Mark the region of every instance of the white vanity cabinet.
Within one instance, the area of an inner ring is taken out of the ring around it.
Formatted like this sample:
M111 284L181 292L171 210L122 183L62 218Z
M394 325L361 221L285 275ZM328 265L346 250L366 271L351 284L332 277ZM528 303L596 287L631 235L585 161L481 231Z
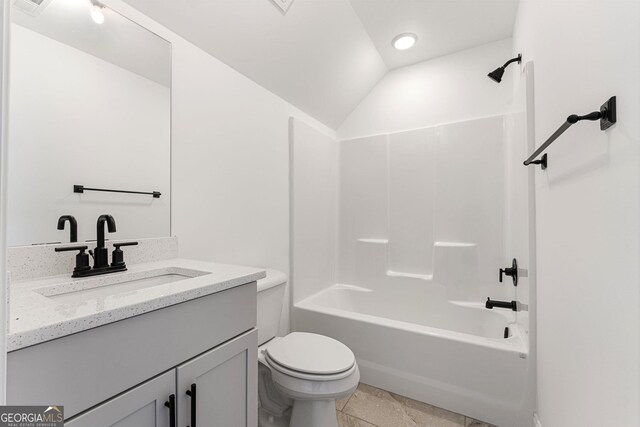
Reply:
M195 403L196 426L253 427L257 426L257 372L256 281L245 284L74 334L8 353L7 386L7 403L13 405L64 405L65 425L72 427L172 427L169 407L164 407L171 395L175 395L176 427L193 427L191 409ZM188 396L193 383L196 390L195 400Z
M175 400L175 371L172 370L129 391L65 423L65 427L96 427L100 426L127 427L171 427L170 410L165 404L171 396Z
M257 427L257 329L229 342L182 365L177 368L178 410L178 426L217 427Z
M257 423L257 331L253 330L169 371L82 414L65 423L65 427L159 427L188 426L211 427L217 426L234 427L255 427Z

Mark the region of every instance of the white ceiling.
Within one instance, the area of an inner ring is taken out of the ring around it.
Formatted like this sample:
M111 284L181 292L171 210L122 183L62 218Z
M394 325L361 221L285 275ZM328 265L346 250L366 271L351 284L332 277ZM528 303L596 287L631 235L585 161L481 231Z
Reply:
M287 13L283 14L270 0L124 0L129 4L284 99L332 128L337 128L389 69L421 61L511 36L518 0L294 0ZM399 52L391 48L391 39L400 32L416 32L419 43L411 50Z
M12 23L20 25L133 72L166 86L170 86L171 78L171 47L169 42L108 8L104 8L105 22L101 25L96 24L89 15L91 1L65 0L52 0L38 16L31 16L14 6L11 15Z
M295 0L285 15L269 0L204 0L187 2L171 0L124 0L133 6L266 88L332 128L336 128L388 70L349 2L345 0Z
M511 37L517 9L518 0L350 0L353 7L387 66L392 69L412 64L483 44ZM418 35L418 42L409 50L399 51L392 47L391 42L396 35L409 32Z

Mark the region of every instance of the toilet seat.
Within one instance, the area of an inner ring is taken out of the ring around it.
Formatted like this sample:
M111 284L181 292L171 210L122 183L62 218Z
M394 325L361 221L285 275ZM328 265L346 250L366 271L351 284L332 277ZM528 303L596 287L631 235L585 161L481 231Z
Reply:
M354 354L347 346L338 341L326 336L310 333L294 332L266 346L265 351L266 359L273 368L285 374L300 378L324 381L343 378L349 375L349 371L352 371L356 363Z
M275 361L265 352L265 360L269 367L277 371L282 374L298 379L310 381L330 381L339 380L348 377L353 374L357 367L355 363L348 370L335 374L310 374L289 369Z

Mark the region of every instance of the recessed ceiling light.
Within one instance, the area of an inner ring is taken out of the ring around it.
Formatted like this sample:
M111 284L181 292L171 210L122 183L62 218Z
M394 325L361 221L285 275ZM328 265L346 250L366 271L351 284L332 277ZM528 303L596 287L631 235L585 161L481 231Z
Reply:
M94 3L91 7L90 12L91 17L96 24L103 24L105 21L105 17L103 11L103 7L98 4Z
M392 44L395 49L400 50L405 50L411 48L415 44L417 40L417 36L412 33L404 33L397 36L392 40Z

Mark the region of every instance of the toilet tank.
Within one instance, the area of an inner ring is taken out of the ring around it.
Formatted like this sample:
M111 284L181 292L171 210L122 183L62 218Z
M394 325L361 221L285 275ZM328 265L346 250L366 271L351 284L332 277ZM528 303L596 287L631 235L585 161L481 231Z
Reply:
M263 344L276 336L278 332L284 301L287 278L286 274L276 270L266 269L266 278L257 281L257 317L258 339L259 346Z

